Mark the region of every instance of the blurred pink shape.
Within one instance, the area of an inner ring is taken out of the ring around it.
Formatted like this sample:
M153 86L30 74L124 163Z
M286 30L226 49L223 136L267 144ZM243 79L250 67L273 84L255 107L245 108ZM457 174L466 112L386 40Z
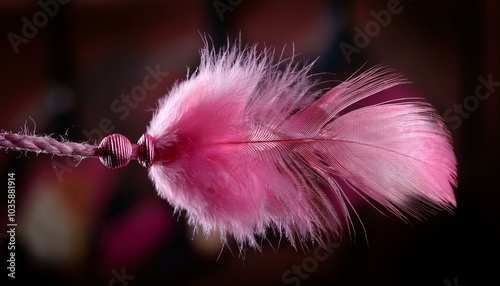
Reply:
M107 224L102 232L100 243L103 259L103 265L106 267L123 266L141 260L148 255L164 240L170 235L170 219L172 215L165 206L165 205L159 202L149 201L135 207L122 216Z

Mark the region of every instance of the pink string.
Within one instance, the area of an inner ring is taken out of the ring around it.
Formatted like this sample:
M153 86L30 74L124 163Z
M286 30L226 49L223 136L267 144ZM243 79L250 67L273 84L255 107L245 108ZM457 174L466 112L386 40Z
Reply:
M12 149L20 151L29 151L39 153L45 153L63 156L86 157L96 156L96 152L99 148L95 146L83 143L65 142L61 142L49 137L35 136L18 134L8 133L0 133L0 148L7 149Z
M147 133L142 136L137 144L131 144L129 140L124 136L120 134L113 134L104 138L98 146L86 144L87 143L62 142L49 137L7 133L0 133L0 149L13 149L19 151L26 151L63 156L82 157L98 157L105 166L112 169L124 167L133 159L138 160L141 165L145 167L150 167L154 162L154 139Z

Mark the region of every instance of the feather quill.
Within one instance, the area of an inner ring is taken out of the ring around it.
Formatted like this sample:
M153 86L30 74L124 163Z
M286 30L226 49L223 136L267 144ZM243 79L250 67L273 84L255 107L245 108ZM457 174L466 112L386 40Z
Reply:
M154 139L156 157L148 172L160 196L170 202L178 211L185 210L190 223L201 228L206 233L213 231L232 235L241 246L246 244L259 248L257 237L264 238L269 227L284 236L294 245L310 240L322 244L328 235L341 235L342 221L351 219L352 206L342 186L346 185L370 202L375 202L400 217L412 216L419 218L439 207L449 210L455 203L452 187L456 185L456 161L450 142L450 134L432 107L420 99L393 100L352 110L354 104L381 91L408 82L385 67L375 67L349 79L323 94L314 90L314 84L307 75L311 66L299 67L292 62L273 63L272 51L258 52L255 46L243 49L237 45L223 49L218 53L206 46L201 52L201 63L197 71L188 76L187 80L176 84L166 96L161 99L147 131Z

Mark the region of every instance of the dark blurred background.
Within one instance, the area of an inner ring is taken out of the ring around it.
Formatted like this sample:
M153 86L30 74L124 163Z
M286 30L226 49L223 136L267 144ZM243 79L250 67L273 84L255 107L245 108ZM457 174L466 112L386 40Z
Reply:
M0 7L0 130L18 132L25 128L40 134L64 135L67 140L93 143L112 133L122 133L134 143L145 130L157 101L177 81L185 79L187 68L193 71L199 62L199 51L203 44L201 35L209 35L217 48L223 46L229 37L231 43L241 33L242 43L273 47L290 57L295 50L299 61L317 60L313 70L333 85L335 80L343 80L357 70L381 63L392 67L414 83L397 90L397 96L418 95L427 98L444 117L452 133L459 164L459 186L456 192L458 204L455 214L439 213L423 222L412 220L407 224L393 217L381 214L366 203L359 202L357 208L366 230L358 223L355 237L346 236L332 244L329 253L314 247L295 250L285 241L271 235L269 241L262 241L262 252L249 249L241 254L233 244L223 249L217 236L194 235L183 215L174 215L169 203L157 197L146 170L134 162L119 170L108 170L97 160L74 161L45 155L20 156L17 152L0 152L1 185L6 186L8 173L16 173L16 282L26 285L449 285L500 285L499 145L500 33L499 1L261 1L239 0L191 1L116 0L108 1L34 1L2 0ZM7 191L2 191L0 202L0 285L15 285L14 280L7 278ZM154 87L135 99L127 96L138 87L152 70L159 70Z

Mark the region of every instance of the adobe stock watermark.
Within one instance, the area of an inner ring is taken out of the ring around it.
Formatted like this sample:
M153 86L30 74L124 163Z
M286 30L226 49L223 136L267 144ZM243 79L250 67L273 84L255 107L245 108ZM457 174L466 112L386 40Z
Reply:
M158 87L169 74L160 70L160 64L157 64L154 69L150 66L145 67L146 74L143 78L140 85L133 87L129 93L124 93L110 103L110 109L119 119L123 121L130 115L132 110L138 107L140 103L146 99L149 91L151 91ZM112 119L108 117L104 117L98 122L98 127L90 130L83 129L82 133L88 140L96 142L101 142L103 138L115 130L116 127ZM71 157L64 157L65 163L61 162L53 161L52 165L55 173L59 181L62 182L63 178L62 178L65 173L71 173L76 166L80 163L80 159Z
M221 0L216 0L212 2L213 6L218 15L221 22L224 21L224 13L229 12L233 12L234 8L241 4L244 0L229 0L225 1Z
M389 0L387 4L386 9L383 9L377 12L373 10L370 11L370 14L373 18L373 20L366 23L364 29L357 26L354 27L355 34L353 40L353 45L345 42L341 42L339 46L347 62L350 63L352 60L352 55L361 53L363 48L366 48L370 43L373 38L378 36L383 28L387 27L390 23L393 15L400 14L404 8L401 4L399 0Z
M115 269L111 270L111 272L113 276L109 281L108 284L108 286L116 286L121 285L125 286L129 285L129 281L132 281L135 277L136 276L128 275L127 275L125 267L123 267L120 273L116 270Z
M21 30L21 36L13 32L8 33L7 37L16 55L19 51L19 46L22 44L28 44L30 39L34 38L38 33L39 29L40 29L47 25L49 21L49 17L51 18L57 15L60 10L60 5L64 5L70 2L70 0L39 0L37 3L41 9L32 15L31 20L24 16L20 19L23 24Z
M487 79L481 75L477 77L479 82L476 87L474 95L470 95L464 98L463 102L460 104L454 104L452 108L450 108L443 113L443 117L446 123L452 124L451 128L454 130L458 129L462 123L462 120L470 117L470 114L478 109L481 101L488 99L498 86L500 88L500 81L494 81L492 74L488 74Z
M305 257L300 265L291 265L293 266L282 274L282 282L286 284L290 284L294 283L295 286L299 286L303 280L309 279L311 273L315 272L318 267L320 262L326 261L334 251L336 249L340 246L340 243L327 242L326 249L319 246L316 247L313 252L313 256Z

